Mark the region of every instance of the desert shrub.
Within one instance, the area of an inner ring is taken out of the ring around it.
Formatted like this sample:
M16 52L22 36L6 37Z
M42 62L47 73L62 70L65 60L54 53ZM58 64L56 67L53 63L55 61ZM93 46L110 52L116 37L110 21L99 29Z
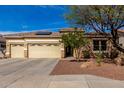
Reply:
M102 53L97 53L96 56L96 62L98 66L101 66L102 58Z
M89 51L83 51L83 54L84 58L90 58L90 54Z
M107 52L102 52L101 55L102 58L109 58L109 56Z
M118 57L119 53L116 49L112 49L112 50L110 54L110 58L113 59Z

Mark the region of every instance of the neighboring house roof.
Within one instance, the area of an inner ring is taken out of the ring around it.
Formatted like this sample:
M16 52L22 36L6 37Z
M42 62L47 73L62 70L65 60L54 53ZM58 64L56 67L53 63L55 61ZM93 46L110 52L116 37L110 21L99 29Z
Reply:
M68 32L80 31L83 31L83 29L81 28L63 28L62 30L61 28L59 32L61 33Z
M118 32L123 33L124 33L124 30L118 30Z

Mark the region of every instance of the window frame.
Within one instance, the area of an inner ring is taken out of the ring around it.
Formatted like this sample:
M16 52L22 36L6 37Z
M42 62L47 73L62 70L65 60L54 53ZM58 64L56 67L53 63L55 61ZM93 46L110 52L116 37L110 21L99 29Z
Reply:
M93 43L93 51L107 51L107 44L107 40L101 39L94 39L92 45ZM98 43L98 45L94 45L94 41L97 41ZM105 45L103 44L102 46L102 41L105 41L106 43ZM95 49L95 46L98 46L98 49ZM104 45L105 47L105 49L102 48Z

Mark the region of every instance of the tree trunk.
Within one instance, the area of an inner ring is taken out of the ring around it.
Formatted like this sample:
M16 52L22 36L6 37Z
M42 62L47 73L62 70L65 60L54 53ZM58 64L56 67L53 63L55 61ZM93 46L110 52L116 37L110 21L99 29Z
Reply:
M4 59L6 56L6 51L4 50L0 50L3 55Z
M124 54L124 48L122 48L119 44L119 37L117 31L118 30L112 30L111 32L112 36L112 40L113 46L114 47L121 52L123 52Z
M78 55L77 50L75 47L74 52L75 50L75 57L77 61L77 53Z
M80 48L76 48L75 51L75 57L77 62L79 62L80 58L80 53L81 55L80 51L81 53Z
M124 53L124 48L121 47L117 42L113 41L113 45L118 51L119 49L119 51Z
M91 55L95 58L96 57L92 49L88 44L87 47L87 48Z

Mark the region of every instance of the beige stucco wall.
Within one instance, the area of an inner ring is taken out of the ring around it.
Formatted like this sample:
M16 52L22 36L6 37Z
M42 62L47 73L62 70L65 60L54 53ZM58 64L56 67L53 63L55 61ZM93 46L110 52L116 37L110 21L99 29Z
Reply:
M30 57L29 56L28 52L29 54L28 49L29 51L28 46L28 44L35 43L41 43L45 44L50 43L56 43L54 44L59 43L60 44L61 58L64 58L65 57L65 53L64 44L60 43L60 39L58 38L49 38L51 39L46 38L42 39L44 38L40 39L42 38L33 39L35 38L26 38L24 39L6 39L6 53L7 57L10 57L11 55L11 50L10 52L11 48L11 44L24 44L24 49L23 47L24 52L23 50L24 54L25 59L26 58ZM92 46L93 42L92 44L93 40L99 40L100 39L101 41L101 38L90 38L90 46L93 50L93 44ZM119 39L121 40L118 42L120 42L124 43L124 38L123 37ZM111 43L107 43L107 48L110 44ZM106 40L106 38L102 38L102 40ZM75 54L72 55L75 56ZM107 49L108 51L108 48Z
M124 46L124 37L122 36L120 36L119 39L119 44L122 44L123 48Z

